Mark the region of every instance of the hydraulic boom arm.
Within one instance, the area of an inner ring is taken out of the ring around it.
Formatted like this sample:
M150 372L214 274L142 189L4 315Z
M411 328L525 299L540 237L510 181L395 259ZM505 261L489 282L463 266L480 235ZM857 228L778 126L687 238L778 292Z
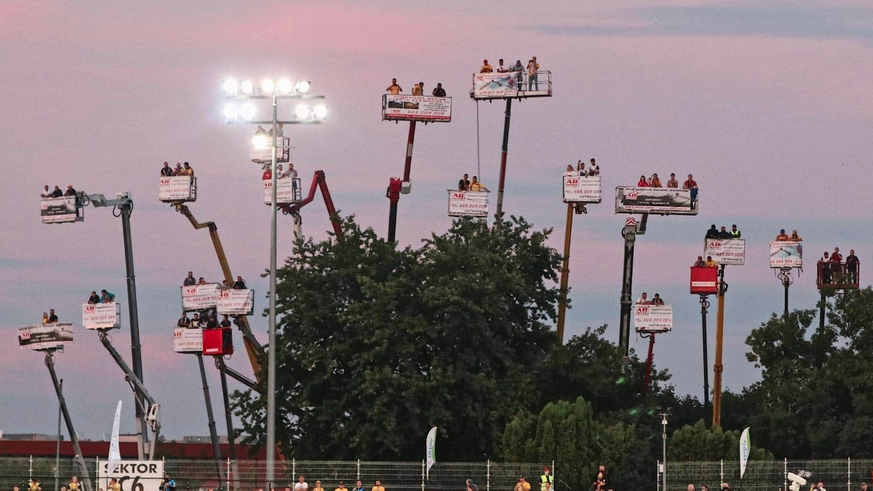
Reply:
M342 241L344 237L343 231L326 182L324 173L321 169L314 173L308 196L299 202L291 205L281 205L282 214L297 214L301 208L312 202L314 199L317 187L319 190L320 188L331 223L338 241Z

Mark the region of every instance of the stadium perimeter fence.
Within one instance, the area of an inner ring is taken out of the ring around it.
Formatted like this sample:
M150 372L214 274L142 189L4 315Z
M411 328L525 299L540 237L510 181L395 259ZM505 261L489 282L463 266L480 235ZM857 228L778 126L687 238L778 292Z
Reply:
M727 483L732 491L787 491L791 483L788 479L788 473L793 473L805 478L808 484L801 486L801 491L808 491L811 485L822 482L826 491L859 491L862 483L870 484L873 477L873 461L868 459L858 460L847 459L841 460L793 460L785 459L768 461L753 460L748 462L743 478L740 480L740 468L739 461L685 462L668 462L666 467L667 475L667 489L664 489L660 465L652 470L658 477L657 491L686 491L688 485L693 483L696 491L700 490L701 485L706 485L710 491L719 491L722 483Z
M526 476L536 490L543 467L554 463L501 463L488 461L458 463L436 462L428 473L424 462L322 461L287 460L276 463L274 488L280 491L293 487L299 476L304 475L311 491L319 480L325 491L334 491L342 480L349 491L354 490L356 480L361 480L366 490L370 490L379 479L387 491L464 491L466 479L471 479L483 491L512 491L520 475ZM167 459L163 461L164 472L169 473L175 482L177 491L203 491L212 490L247 491L269 490L266 478L266 465L264 461L252 461ZM55 457L0 457L0 491L11 491L14 486L20 486L21 491L27 491L27 484L30 478L38 480L43 491L55 491L55 476L58 475L58 489L69 482L73 475L82 480L80 468L72 457L60 458L57 467ZM121 478L122 491L160 491L161 477ZM94 491L108 489L105 480L97 481L97 468L101 463L105 466L105 459L85 459Z

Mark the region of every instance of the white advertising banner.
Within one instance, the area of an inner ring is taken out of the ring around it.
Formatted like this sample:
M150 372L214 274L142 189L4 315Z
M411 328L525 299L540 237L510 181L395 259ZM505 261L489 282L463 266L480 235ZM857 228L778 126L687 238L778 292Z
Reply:
M770 268L802 268L802 243L794 241L774 241L770 243Z
M474 82L473 95L474 99L504 98L517 96L519 92L519 84L524 76L522 72L506 72L502 73L482 73L474 75Z
M251 154L251 161L258 164L272 164L272 137L267 136L268 147L264 148L256 148L252 145ZM285 163L290 161L290 138L286 137L277 137L277 163Z
M201 329L176 328L174 331L174 351L178 353L193 353L202 352L203 346L203 337Z
M219 284L215 283L208 283L210 284L185 286L181 286L182 300L182 308L184 312L204 310L216 308L219 297Z
M114 462L114 469L109 470L109 461L100 461L98 467L98 480L100 488L107 489L106 483L109 478L117 478L122 491L137 491L157 489L160 485L164 476L164 462L159 460L153 461L122 461Z
M109 303L89 304L83 304L82 311L82 320L83 324L86 329L99 329L118 328L120 324L120 304L117 302L107 302Z
M601 180L600 176L591 176L585 177L565 175L563 178L563 201L566 203L600 203L602 200L601 185Z
M616 196L615 213L639 213L662 214L676 214L697 215L697 208L693 203L691 197L691 190L672 188L658 188L627 186L618 186L616 190Z
M653 333L666 332L672 330L673 322L673 317L672 306L641 305L639 304L634 306L634 324L636 332L645 333Z
M283 178L277 180L277 204L285 204L294 203L300 201L300 178ZM264 201L265 205L271 205L271 198L272 180L264 180Z
M160 177L159 186L159 200L164 202L183 201L196 201L196 178L189 176L172 176L170 177Z
M451 122L452 99L448 97L416 96L410 95L397 95L385 94L383 98L383 120L419 121L428 122Z
M254 304L254 290L246 289L224 289L220 291L217 307L218 314L237 315L252 315Z
M42 223L54 223L73 222L77 220L76 199L78 198L70 196L71 197L46 198L42 198L41 203L41 217Z
M745 245L744 239L705 239L705 244L704 257L709 256L720 265L744 265Z
M21 349L41 350L54 349L73 342L73 329L71 323L53 323L55 324L34 325L23 327L18 330L19 345Z
M454 217L488 217L488 192L480 191L470 191L448 190L448 215Z

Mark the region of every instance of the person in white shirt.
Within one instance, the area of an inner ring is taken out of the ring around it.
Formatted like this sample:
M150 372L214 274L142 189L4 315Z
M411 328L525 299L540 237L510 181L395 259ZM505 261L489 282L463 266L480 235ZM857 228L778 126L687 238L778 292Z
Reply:
M305 482L305 477L306 476L303 475L299 476L298 481L294 486L294 491L308 491L308 484L309 483Z
M580 174L574 170L572 165L568 165L565 174L564 172L564 176L577 176Z
M636 304L641 305L647 305L651 304L650 300L648 299L646 291L645 293L644 291L639 299L637 299Z
M504 65L504 61L503 59L499 59L499 64L496 70L499 73L505 73L509 71Z

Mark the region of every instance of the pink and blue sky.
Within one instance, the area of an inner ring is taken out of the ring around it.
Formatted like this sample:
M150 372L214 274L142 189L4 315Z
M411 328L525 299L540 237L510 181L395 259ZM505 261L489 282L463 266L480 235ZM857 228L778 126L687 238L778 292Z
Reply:
M6 432L53 432L57 404L40 355L18 350L14 327L36 322L49 307L79 325L80 305L93 289L107 288L126 304L120 221L105 210L88 208L84 224L49 226L40 224L38 194L43 184L72 185L91 194L130 191L135 201L133 229L146 383L163 408L163 428L168 437L208 433L195 359L172 353L172 328L179 312L178 286L187 271L216 280L220 272L207 235L157 200L158 169L162 162L190 161L200 181L199 200L190 207L199 220L216 220L233 269L263 294L267 282L257 276L268 266L269 210L261 202L260 168L247 161L252 128L223 125L221 82L227 77L288 76L312 80L312 92L325 95L331 112L326 126L290 128L294 160L304 180L323 168L338 209L383 234L387 232L387 179L402 173L407 125L380 122L380 96L394 76L405 89L422 80L428 92L440 81L454 100L453 123L418 127L412 173L413 191L399 202L398 240L404 246L448 227L445 192L464 173L476 174L476 104L466 96L482 58L527 61L532 55L554 75L554 97L513 104L505 211L523 216L540 228L555 227L552 244L561 248L565 213L558 182L565 165L595 156L603 172L605 196L616 186L635 183L640 174L694 174L701 187L699 217L652 217L648 233L638 241L633 294L658 292L674 305L675 328L657 342L655 362L673 373L677 392L702 395L700 316L697 297L687 294L687 268L699 252L708 225L738 224L747 240L747 265L728 269L724 385L735 391L757 380L758 371L745 360L745 336L782 306L782 288L767 265L767 243L781 227L801 231L809 265L825 250L855 248L863 265L871 259L869 223L873 110L868 83L873 77L873 6L863 1L572 1L492 3L461 1L144 2L6 0L0 3L0 164L4 175L0 224L0 323L5 342L0 345L0 428ZM608 337L617 342L624 216L616 216L608 199L575 221L568 334L609 323ZM92 439L108 433L115 403L121 398L131 410L130 390L93 333L77 328L76 341L56 362L79 433ZM494 190L497 186L504 105L479 103L482 180ZM817 298L814 270L809 266L791 289L791 307L812 308ZM319 201L303 211L305 233L319 240L329 227ZM292 220L280 216L280 253L291 252ZM113 336L122 353L129 356L127 324ZM217 372L209 370L216 411L221 407ZM248 374L247 361L241 352L229 364ZM258 336L265 338L266 318L251 319ZM631 346L643 354L647 344L635 337ZM130 410L122 430L134 428Z

